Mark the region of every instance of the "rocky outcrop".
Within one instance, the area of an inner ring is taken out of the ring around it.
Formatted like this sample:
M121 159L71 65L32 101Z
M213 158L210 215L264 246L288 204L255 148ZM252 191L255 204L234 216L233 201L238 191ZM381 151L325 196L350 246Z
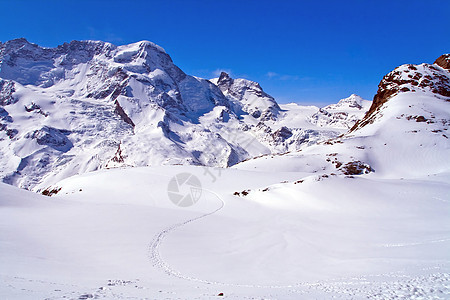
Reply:
M115 102L115 108L114 112L121 117L122 120L126 123L130 125L134 128L135 126L134 122L131 119L125 112L116 99Z
M277 143L281 143L285 141L290 138L293 134L291 130L285 126L284 126L272 133L272 137L275 142Z
M367 174L373 172L374 172L373 168L369 165L360 161L352 161L342 165L340 169L344 175L358 175Z
M441 68L428 64L415 65L409 64L403 65L395 69L391 72L384 76L378 86L378 90L373 100L371 107L362 120L355 124L350 131L351 132L373 122L376 118L377 114L388 100L399 93L410 92L430 92L449 101L450 93L450 72L446 70L448 66L448 61L449 57L447 54L440 57L436 62Z
M13 81L7 80L2 80L0 77L0 105L3 106L11 104L14 104L18 100L17 98L12 95L15 91L15 85Z
M217 85L224 95L230 98L233 102L237 114L239 114L239 109L255 118L262 121L275 120L281 110L274 98L268 94L264 92L259 83L240 78L236 79L232 79L226 72L222 72L219 77L210 81Z
M65 130L62 130L47 126L45 126L40 129L26 134L25 138L36 140L37 144L43 146L48 146L56 150L65 152L69 150L73 146L71 142L66 136L71 133Z
M9 114L4 108L0 106L0 131L5 131L7 135L10 139L14 138L17 134L19 132L15 129L12 129L8 128L8 125L13 122L13 120L11 116Z
M6 110L2 107L0 107L0 119L1 121L12 122L13 120L12 118Z
M443 54L437 60L433 63L445 69L450 70L450 54Z
M217 81L217 86L223 91L229 91L231 88L234 82L234 80L225 72L221 72L221 73Z

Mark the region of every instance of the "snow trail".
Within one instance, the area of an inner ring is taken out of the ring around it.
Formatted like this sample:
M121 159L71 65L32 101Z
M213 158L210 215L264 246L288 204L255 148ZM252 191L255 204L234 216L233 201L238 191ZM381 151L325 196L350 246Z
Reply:
M302 286L314 286L314 284L303 283L299 283L287 285L272 285L238 284L227 283L215 281L211 281L183 274L179 271L173 268L160 257L160 247L167 235L179 228L212 215L224 208L225 203L219 195L212 191L205 189L202 190L214 194L214 197L220 201L220 206L216 209L212 211L179 223L174 224L164 229L155 235L149 247L148 257L155 267L162 269L167 275L183 279L208 284L215 284L225 286L253 288L273 288L277 289L284 288L290 288Z
M209 216L214 214L221 210L224 207L225 203L217 194L209 190L203 189L203 191L206 191L214 195L220 202L220 206L216 209L212 211L176 224L170 226L164 229L157 234L154 238L149 247L149 258L153 263L153 265L161 269L170 276L174 276L183 279L205 283L210 283L221 284L217 282L212 282L184 275L171 267L161 258L159 249L162 243L168 234L181 227Z
M220 206L212 211L176 224L170 226L157 233L153 239L149 247L148 256L154 266L163 270L167 275L194 282L219 285L224 286L246 288L273 289L289 289L298 292L313 289L325 291L331 291L335 293L353 295L362 294L370 294L375 292L360 285L367 283L367 277L385 277L398 279L390 283L384 282L384 289L394 293L392 286L389 290L389 284L401 290L397 285L403 286L405 283L408 288L407 282L419 280L422 283L427 284L426 278L408 276L397 274L376 274L357 277L345 278L336 278L333 280L328 280L313 282L299 282L283 285L249 284L244 283L240 284L212 281L191 276L186 275L171 267L160 255L160 247L168 235L174 231L193 222L197 221L210 216L223 209L225 203L219 195L211 190L202 189L211 194L220 201ZM435 276L444 281L449 281L449 274L445 272L441 273L432 273L428 276ZM443 240L437 240L429 241L428 243L446 242L448 239ZM382 245L386 247L390 247L407 246L398 244L400 245ZM426 244L427 242L413 244ZM346 285L346 289L341 288Z

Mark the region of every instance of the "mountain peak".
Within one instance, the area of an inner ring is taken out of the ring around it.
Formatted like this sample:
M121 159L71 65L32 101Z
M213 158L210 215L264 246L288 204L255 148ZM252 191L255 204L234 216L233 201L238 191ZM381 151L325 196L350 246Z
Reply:
M8 51L8 50L12 50L14 51L18 49L22 48L27 45L35 45L31 43L25 38L17 38L6 42L2 44L2 48L3 48ZM0 51L0 55L2 54Z
M220 73L219 80L221 79L230 78L231 78L228 73L227 73L223 71Z
M167 53L164 48L154 43L147 40L143 40L138 42L127 45L130 46L137 46L140 48L145 48L149 47L155 49L160 52L165 53Z
M437 60L433 63L445 69L450 70L450 54L443 54Z
M340 100L339 103L356 103L360 104L364 99L358 95L356 94L352 94L348 97Z
M401 65L383 77L378 86L378 90L374 98L371 106L365 117L354 126L351 131L361 128L368 124L373 123L379 114L378 113L390 99L399 94L413 92L420 92L426 94L430 94L438 98L444 97L447 101L450 96L450 75L448 71L449 63L450 58L448 54L444 54L436 60L435 64L442 67L444 70L438 68L434 65L425 63L419 65L407 64Z
M222 71L217 81L217 85L220 87L226 87L227 89L233 84L234 80L230 77L228 73Z
M18 44L22 44L29 43L27 39L22 37L21 38L17 38L6 42L7 43Z

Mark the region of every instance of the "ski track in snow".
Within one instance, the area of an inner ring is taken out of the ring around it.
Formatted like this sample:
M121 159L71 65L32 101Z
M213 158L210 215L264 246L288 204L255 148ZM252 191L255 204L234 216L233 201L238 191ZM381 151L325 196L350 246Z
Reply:
M168 275L177 277L183 279L205 283L210 284L221 284L218 282L214 282L200 279L184 275L171 267L161 258L159 249L162 243L168 234L181 227L209 216L214 214L219 211L225 206L225 202L215 193L209 190L203 189L203 191L206 191L214 195L220 202L220 206L216 209L210 212L201 215L183 222L172 225L164 229L157 234L154 238L149 247L149 258L153 263L153 265L165 271Z
M389 248L398 247L402 247L415 246L431 244L438 243L446 242L450 241L450 239L441 239L437 240L433 240L422 242L401 243L391 244L383 244L382 247Z
M225 202L215 193L209 190L202 189L214 195L220 202L220 206L214 210L183 222L172 225L159 232L154 238L149 247L149 258L153 263L154 266L163 270L166 274L182 279L208 284L214 284L218 285L239 287L254 288L292 288L301 285L307 285L303 283L292 285L265 285L243 284L235 284L206 280L183 274L170 266L161 257L159 249L167 235L179 228L212 215L220 211L225 206Z
M209 190L203 189L213 195L220 203L219 207L207 213L167 227L156 234L148 248L148 257L155 267L163 270L167 275L181 279L204 284L212 288L214 286L230 287L233 291L230 296L241 299L284 298L290 299L304 296L319 299L333 298L338 299L391 299L395 298L412 299L450 299L450 277L446 266L436 266L423 270L431 273L424 275L417 275L413 276L403 272L393 272L384 274L366 275L313 282L303 282L286 285L237 284L220 282L197 278L182 273L169 265L160 255L160 247L169 234L182 227L215 214L224 208L225 203L219 195ZM29 295L35 295L37 299L46 294L45 299L140 299L147 298L153 290L138 279L129 280L117 279L109 279L103 286L93 289L81 286L17 277L12 278L1 278L4 284L16 292L25 292ZM160 298L171 299L184 299L177 292L160 290L157 297L153 294L152 299ZM196 299L215 298L213 294L209 293L208 288L204 290L200 289ZM241 292L232 288L248 288L255 295L251 296L246 292ZM45 291L48 286L53 286L53 291L49 293Z
M194 282L241 288L274 289L285 289L292 293L299 295L319 291L331 295L336 298L361 297L373 299L381 299L403 297L414 299L418 298L429 297L437 299L444 299L450 296L450 274L443 272L438 272L423 276L410 276L399 273L379 274L337 279L310 283L304 282L286 285L234 284L208 280L186 275L173 268L161 258L160 251L160 247L168 235L174 231L193 222L203 219L212 215L223 209L225 203L220 196L209 190L203 189L215 196L220 202L220 206L216 209L210 212L168 227L159 232L154 238L149 247L149 258L155 267L162 269L167 275ZM374 285L373 280L378 278L389 278L394 280L390 281L383 280L377 281ZM383 245L388 247L408 246L405 244L399 245ZM442 240L430 241L429 243L445 242L449 239ZM425 243L411 243L411 245L427 244ZM439 266L434 268L438 270L442 270Z
M208 284L214 284L226 286L242 287L253 288L291 288L295 286L304 285L306 284L284 285L265 285L243 284L235 284L213 281L198 278L191 276L185 275L168 265L161 257L159 248L163 242L167 235L179 228L214 214L221 210L225 206L225 202L215 193L209 190L202 189L214 195L220 202L220 206L216 209L210 212L201 215L183 222L172 225L164 229L157 234L154 238L149 247L149 258L153 263L154 266L159 268L163 270L166 274L182 279Z

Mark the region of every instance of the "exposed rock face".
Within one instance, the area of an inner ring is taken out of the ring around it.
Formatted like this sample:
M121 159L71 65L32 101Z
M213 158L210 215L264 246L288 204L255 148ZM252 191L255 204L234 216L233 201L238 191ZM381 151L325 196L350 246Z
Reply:
M366 174L370 173L374 171L371 166L367 164L360 161L353 161L345 164L341 167L341 171L346 175L357 175Z
M116 99L115 104L116 106L114 112L119 115L122 119L122 120L128 124L129 124L133 127L135 127L135 125L131 119L129 117L124 111L122 107L120 105L118 101Z
M434 64L438 65L443 68L449 70L450 70L450 54L443 54L434 62Z
M4 108L0 106L0 131L4 131L9 138L10 139L14 138L17 134L18 133L17 129L12 129L8 128L8 124L9 126L12 122L13 124L13 119L9 114Z
M6 80L2 80L0 77L0 105L4 106L7 105L17 102L17 98L13 97L13 93L15 92L15 85L13 81Z
M278 130L271 134L275 142L283 142L290 138L293 134L291 130L285 126L283 126Z
M0 105L0 120L8 122L12 122L13 121L11 117L7 111L2 107Z
M235 107L252 116L263 121L270 120L275 120L280 111L280 108L273 97L264 92L260 85L258 83L244 79L232 79L227 73L222 72L219 78L210 80L218 86L225 96L230 97L233 102Z
M436 61L440 68L435 65L427 64L416 65L408 64L398 67L384 77L378 85L378 90L374 98L371 106L364 118L353 126L352 131L362 127L369 123L373 122L376 117L377 113L389 99L399 93L410 92L417 92L419 91L432 93L438 96L446 98L449 102L450 92L450 72L447 70L449 55L443 55Z
M38 130L29 133L24 137L36 140L37 144L43 146L49 146L57 150L62 151L68 151L72 146L72 142L71 144L70 140L65 136L71 133L64 130L60 130L52 127L45 126Z
M225 72L221 72L221 73L217 81L217 84L222 91L228 91L232 86L234 82L234 80Z

